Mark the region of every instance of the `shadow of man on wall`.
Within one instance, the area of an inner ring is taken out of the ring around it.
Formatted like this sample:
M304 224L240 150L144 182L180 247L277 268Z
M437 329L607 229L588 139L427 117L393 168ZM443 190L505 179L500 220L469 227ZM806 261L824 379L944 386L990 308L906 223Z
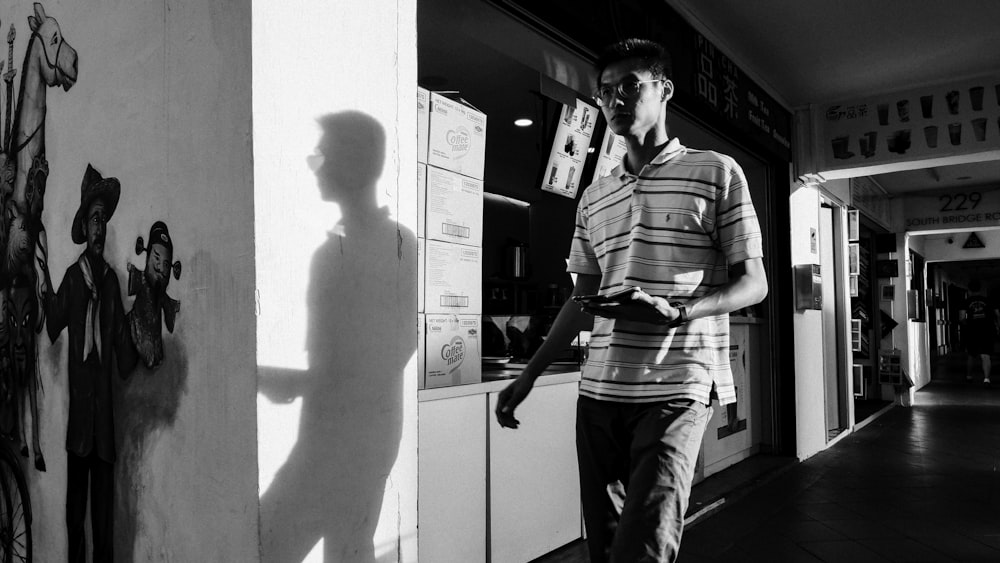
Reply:
M338 203L343 216L312 257L307 299L307 333L308 371L289 376L260 374L259 391L274 402L302 399L298 441L260 502L262 561L299 563L323 540L324 562L377 562L373 539L381 512L387 479L397 458L403 423L403 396L405 367L417 349L413 314L416 296L403 264L403 249L416 249L415 235L392 219L387 208L378 206L377 188L386 156L385 130L369 115L351 111L323 116L319 121L322 131L317 153L308 159L316 175L321 199Z

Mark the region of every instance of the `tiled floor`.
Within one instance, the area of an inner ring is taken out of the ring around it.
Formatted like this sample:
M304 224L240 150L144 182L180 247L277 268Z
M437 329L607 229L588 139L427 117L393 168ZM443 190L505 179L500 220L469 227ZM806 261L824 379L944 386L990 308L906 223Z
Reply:
M919 392L913 408L895 408L827 450L786 471L781 477L759 488L726 509L694 526L684 536L681 563L719 562L903 562L1000 561L1000 387L985 388L980 384L967 384L962 381L936 381Z
M680 563L725 562L797 563L932 562L1000 562L1000 383L989 387L964 381L964 366L941 364L953 369L935 372L937 379L919 392L913 408L893 408L824 452L781 472L780 476L759 486L715 514L697 522L685 532ZM581 546L572 546L548 561L581 562L588 561Z

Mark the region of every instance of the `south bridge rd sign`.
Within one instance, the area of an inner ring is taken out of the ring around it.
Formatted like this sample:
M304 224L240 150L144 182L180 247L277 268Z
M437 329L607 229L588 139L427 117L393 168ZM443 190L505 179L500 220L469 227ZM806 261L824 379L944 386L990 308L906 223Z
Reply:
M980 227L1000 225L1000 197L996 188L989 189L974 189L959 191L950 190L946 192L922 192L907 194L904 206L904 225L907 230L943 229L967 227Z

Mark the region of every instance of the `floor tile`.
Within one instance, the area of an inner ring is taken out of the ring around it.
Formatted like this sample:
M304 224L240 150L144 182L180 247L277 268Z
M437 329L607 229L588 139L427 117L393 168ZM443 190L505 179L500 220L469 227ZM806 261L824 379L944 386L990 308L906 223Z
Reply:
M826 563L884 563L892 560L885 558L877 553L852 540L840 540L842 541L808 542L800 544L801 547L819 558Z
M942 561L954 561L947 556L915 540L907 538L896 538L892 539L867 539L859 540L860 544L894 562L919 563L930 563Z
M913 408L893 407L827 450L782 470L780 477L755 484L717 512L701 520L684 533L680 562L771 563L856 563L896 561L931 562L1000 562L1000 388L985 390L965 384L935 381L917 393ZM587 563L586 554L581 549L577 558L559 558L559 562Z

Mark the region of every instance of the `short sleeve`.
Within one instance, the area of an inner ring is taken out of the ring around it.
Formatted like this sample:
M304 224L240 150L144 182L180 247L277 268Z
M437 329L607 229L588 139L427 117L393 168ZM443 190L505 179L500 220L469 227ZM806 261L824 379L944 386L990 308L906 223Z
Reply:
M726 179L718 189L716 203L716 239L729 264L733 265L754 258L759 258L763 256L761 231L744 173L739 165L731 159L727 159L729 167Z
M602 271L591 241L589 227L589 203L588 192L585 192L580 201L577 208L575 229L568 260L567 271L572 273L600 275Z

